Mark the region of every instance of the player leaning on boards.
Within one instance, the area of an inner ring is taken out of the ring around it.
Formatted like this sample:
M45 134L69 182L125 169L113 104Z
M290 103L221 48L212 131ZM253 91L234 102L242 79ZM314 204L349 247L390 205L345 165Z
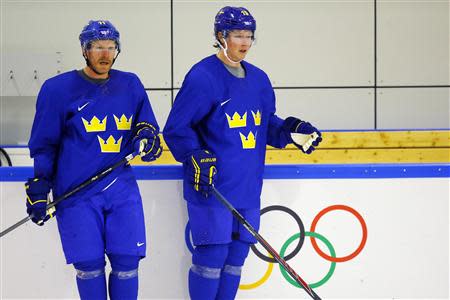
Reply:
M55 198L74 188L82 182L122 159L134 150L139 152L144 161L156 160L162 152L158 135L159 129L143 85L135 74L111 69L121 49L118 30L108 21L89 21L79 36L83 55L86 60L86 68L61 74L46 81L39 92L33 126L29 143L30 152L34 160L34 177L26 183L27 201L27 211L34 222L42 226L51 216L46 214L47 196L51 189ZM106 176L57 205L56 218L63 248L67 263L74 265L80 299L108 299L105 276L105 252L108 257L112 268L109 278L109 294L111 299L138 299L138 261L145 256L146 247L145 226L141 198L135 177L129 164L116 169Z
M311 153L321 140L320 132L309 123L293 117L283 120L275 115L275 95L269 79L263 71L243 60L253 43L256 26L255 20L247 9L240 7L225 7L216 14L214 29L219 52L206 58L194 65L185 78L181 89L177 96L164 129L164 137L175 158L184 164L184 196L187 201L189 221L195 246L189 276L189 291L191 299L197 300L234 299L239 285L241 270L249 251L249 245L257 241L246 230L233 219L232 214L211 195L211 185L216 186L254 227L258 228L260 219L260 197L264 167L266 144L281 148L297 140L296 144L303 152Z

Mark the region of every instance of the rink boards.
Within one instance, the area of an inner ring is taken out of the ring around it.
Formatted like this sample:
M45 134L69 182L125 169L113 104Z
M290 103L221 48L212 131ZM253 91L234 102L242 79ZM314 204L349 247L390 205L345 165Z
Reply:
M260 233L279 251L290 257L288 262L315 290L324 299L411 299L449 299L449 165L429 166L396 166L387 172L388 166L353 166L355 170L342 166L321 166L322 170L315 174L300 166L269 167L262 193L262 223ZM140 299L188 299L187 274L190 264L190 236L182 190L179 167L170 167L163 172L151 167L138 167L139 186L143 196L148 238L147 256L140 265ZM65 264L55 222L53 221L41 228L29 222L1 239L1 299L74 299L78 298L73 268ZM238 299L308 299L307 295L292 283L276 264L270 262L265 251L258 245L255 251L251 251L243 272ZM12 178L21 178L29 172L28 168L15 168L9 177L2 173L1 194L1 230L25 217L23 183L11 181Z

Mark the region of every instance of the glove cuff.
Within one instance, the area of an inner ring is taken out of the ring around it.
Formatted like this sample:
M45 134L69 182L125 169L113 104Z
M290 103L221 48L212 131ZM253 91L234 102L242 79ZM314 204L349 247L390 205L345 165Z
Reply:
M191 162L191 159L192 157L197 158L199 156L204 156L206 154L211 156L212 157L216 157L216 155L209 150L203 149L197 149L190 152L187 156L185 161Z
M295 143L295 142L292 138L291 133L295 133L302 123L304 123L305 122L295 117L291 117L293 116L286 118L284 122L282 127L287 137L288 141L288 143Z
M133 141L134 142L137 140L142 138L143 137L148 137L151 135L157 136L158 134L158 130L152 124L145 122L141 122L137 124L134 130L134 134ZM151 133L143 135L143 132L148 130Z
M50 184L46 179L42 178L29 178L27 182L25 184L26 193L29 195L36 195L47 194L50 192L51 186Z
M153 132L157 132L157 130L155 126L150 123L146 122L140 122L136 124L135 130L136 132L146 127L150 128Z
M303 122L304 124L304 121L294 117L287 117L283 123L283 129L288 132L297 132L298 129Z

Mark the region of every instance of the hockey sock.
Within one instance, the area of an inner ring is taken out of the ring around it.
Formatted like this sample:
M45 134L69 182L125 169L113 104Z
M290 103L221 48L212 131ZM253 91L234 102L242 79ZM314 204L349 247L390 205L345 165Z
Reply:
M217 295L216 300L234 300L240 283L242 267L247 256L249 251L249 244L238 240L233 240L230 246L228 256L224 266L221 273L219 289Z
M217 295L216 300L234 300L239 286L241 275L240 276L242 267L240 266L234 266L226 265L221 275L220 282L220 287Z
M104 258L96 260L78 263L74 263L74 268L75 266L77 272L76 279L78 289L81 300L107 300L106 281L104 269L105 263Z
M193 265L189 272L189 292L191 300L214 300L216 296L219 284L220 278L220 273L221 269L217 268L209 268L201 266Z
M216 297L220 280L221 270L225 262L228 252L229 244L215 244L213 245L199 245L194 249L192 261L193 264L189 272L189 291L191 300L214 300Z
M111 264L112 270L109 276L109 295L111 300L136 300L138 296L138 266L140 257L136 256L120 255L114 255L110 254L108 256Z
M109 294L111 300L120 299L133 300L137 299L138 295L138 274L137 269L128 272L122 271L112 271L109 276Z

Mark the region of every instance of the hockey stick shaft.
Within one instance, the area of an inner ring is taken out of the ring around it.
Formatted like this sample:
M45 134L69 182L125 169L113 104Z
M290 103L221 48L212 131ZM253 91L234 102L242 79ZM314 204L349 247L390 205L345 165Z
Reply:
M104 177L110 173L115 169L127 163L133 159L138 153L131 153L121 160L113 165L105 169L96 175L88 179L70 191L59 197L49 204L47 206L47 210L55 206L62 201L66 199L92 183ZM23 224L31 220L31 216L27 216L13 225L1 232L0 233L0 238L12 231Z
M281 264L284 268L290 275L308 294L312 299L317 300L322 300L308 285L279 254L273 248L253 227L233 206L213 185L212 187L212 192L221 203L227 207L233 215L256 239L273 257L277 262Z

